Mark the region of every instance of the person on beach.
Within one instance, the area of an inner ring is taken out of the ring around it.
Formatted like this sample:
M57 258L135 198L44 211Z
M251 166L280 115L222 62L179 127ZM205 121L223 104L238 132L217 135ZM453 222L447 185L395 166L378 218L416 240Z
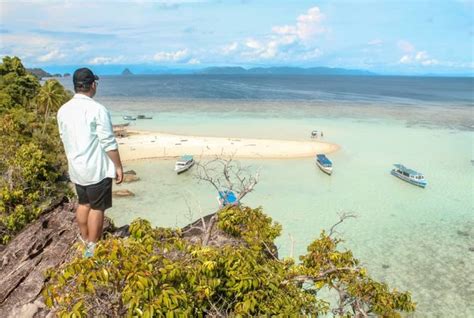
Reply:
M113 131L110 115L107 109L99 103L93 100L97 90L99 78L89 68L80 68L73 73L73 80L75 95L71 100L61 106L57 114L58 125L61 139L63 143L68 162L69 179L75 184L79 204L76 210L76 219L80 232L80 238L85 245L84 258L93 256L96 244L101 237L105 210L112 206L112 178L116 178L116 183L120 184L123 179L123 170L117 143Z

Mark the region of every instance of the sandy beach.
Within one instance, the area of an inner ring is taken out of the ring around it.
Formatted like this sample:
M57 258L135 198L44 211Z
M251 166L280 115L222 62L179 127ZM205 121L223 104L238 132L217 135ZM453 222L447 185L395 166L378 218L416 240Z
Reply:
M121 155L123 161L131 161L144 159L177 157L186 154L193 155L197 157L232 156L235 158L262 159L286 159L311 157L318 153L328 154L336 151L340 148L338 145L321 141L317 139L305 141L297 141L264 139L232 138L177 135L146 131L129 131L130 136L117 139Z

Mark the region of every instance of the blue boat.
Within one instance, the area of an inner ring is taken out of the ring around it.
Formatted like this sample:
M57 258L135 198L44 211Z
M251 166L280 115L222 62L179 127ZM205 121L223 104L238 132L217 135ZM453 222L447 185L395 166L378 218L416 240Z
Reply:
M407 182L420 187L425 188L427 184L427 182L423 174L408 168L400 164L394 164L395 168L391 170L391 174Z
M218 199L220 207L231 206L236 206L240 203L239 202L233 191L227 190L223 190L225 191L219 191L218 194L219 194Z
M332 162L323 154L317 154L316 157L316 163L321 170L327 174L330 175L332 174Z

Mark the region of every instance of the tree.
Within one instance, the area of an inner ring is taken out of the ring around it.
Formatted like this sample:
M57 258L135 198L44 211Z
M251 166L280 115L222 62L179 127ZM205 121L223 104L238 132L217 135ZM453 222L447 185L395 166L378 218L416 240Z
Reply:
M3 62L0 66L0 114L5 111L14 107L31 107L31 102L36 95L40 86L38 79L32 75L27 73L19 58L15 57L12 58L7 56L3 58Z
M62 105L68 100L70 99L70 95L58 81L54 79L50 79L45 82L41 88L36 98L37 108L38 113L44 115L44 124L43 133L49 118L50 112L56 113L60 107Z

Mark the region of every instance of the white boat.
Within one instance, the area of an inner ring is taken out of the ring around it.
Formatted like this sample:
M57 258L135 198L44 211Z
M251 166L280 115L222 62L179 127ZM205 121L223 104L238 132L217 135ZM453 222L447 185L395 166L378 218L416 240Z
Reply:
M316 163L321 170L327 174L330 175L332 174L332 162L323 154L317 154L316 157Z
M136 120L137 118L133 116L127 115L123 116L123 119L126 120Z
M427 186L427 182L423 174L416 171L408 168L400 164L394 164L395 168L391 170L391 174L407 182L420 187L424 188Z
M192 155L184 155L178 160L177 161L175 165L175 169L174 169L178 175L179 174L182 173L188 170L193 166L195 162Z

